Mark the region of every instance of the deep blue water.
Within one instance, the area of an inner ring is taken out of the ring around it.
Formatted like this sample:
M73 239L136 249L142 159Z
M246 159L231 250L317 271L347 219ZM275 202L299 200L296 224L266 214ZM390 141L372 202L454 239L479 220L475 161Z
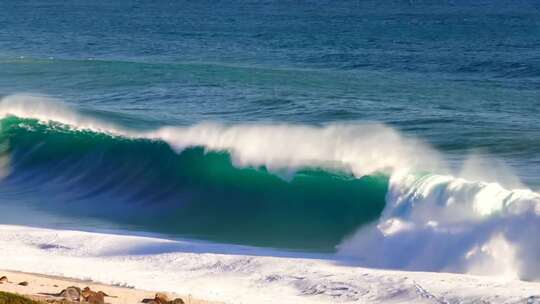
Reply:
M540 1L252 1L16 1L2 0L0 4L0 96L24 92L53 96L90 115L132 128L151 129L166 125L190 125L203 121L218 121L227 123L270 122L321 125L332 122L381 122L427 142L443 153L453 163L460 164L472 151L506 162L527 186L537 189L540 185ZM296 191L276 190L277 196L294 197ZM246 190L235 197L243 199L251 190ZM13 142L25 141L18 136Z

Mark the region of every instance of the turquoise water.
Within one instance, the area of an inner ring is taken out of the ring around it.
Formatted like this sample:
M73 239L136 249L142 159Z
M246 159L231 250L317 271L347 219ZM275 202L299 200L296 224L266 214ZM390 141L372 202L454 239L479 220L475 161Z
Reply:
M295 125L321 126L330 123L380 122L432 145L452 167L459 167L472 151L486 158L505 162L525 186L536 190L540 185L540 4L536 1L357 1L332 2L222 1L164 1L156 2L120 1L0 1L0 97L23 92L53 96L86 116L134 130L146 131L165 126L188 126L207 121L229 124L289 123ZM81 133L45 127L34 121L3 119L2 137L9 147L4 151L11 159L9 173L1 185L5 201L31 201L47 211L52 207L37 198L46 196L57 212L78 218L86 216L109 220L126 228L206 239L279 247L329 250L360 226L376 219L384 207L389 172L359 177L350 172L307 166L285 179L264 167L235 167L227 152L204 153L204 146L176 152L166 142L115 138L99 133ZM87 208L99 203L111 208Z
M237 168L231 164L230 156L223 152L204 153L203 148L195 147L176 154L166 143L147 140L131 140L90 132L75 132L64 129L53 129L30 120L7 118L2 121L2 142L10 145L10 175L2 181L2 196L26 201L37 201L36 209L85 220L95 218L104 219L128 229L188 237L274 247L328 251L335 247L344 236L353 233L358 226L377 219L384 207L388 178L381 175L356 178L348 174L306 168L297 172L286 181L263 167L253 168Z

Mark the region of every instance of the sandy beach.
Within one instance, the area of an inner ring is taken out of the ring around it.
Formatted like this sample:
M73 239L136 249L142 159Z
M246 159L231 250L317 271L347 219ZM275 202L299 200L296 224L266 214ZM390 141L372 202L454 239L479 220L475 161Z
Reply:
M4 276L8 279L0 284L0 291L8 292L26 296L34 300L43 301L62 298L54 295L71 286L79 287L81 289L88 287L94 291L101 291L108 295L104 298L106 303L115 304L125 304L142 303L142 299L153 299L158 291L150 291L121 286L115 286L97 283L89 281L37 274L29 273L0 270L0 277ZM166 293L169 299L181 298L187 304L216 304L220 302L211 302L193 298L191 295L180 295L172 293Z

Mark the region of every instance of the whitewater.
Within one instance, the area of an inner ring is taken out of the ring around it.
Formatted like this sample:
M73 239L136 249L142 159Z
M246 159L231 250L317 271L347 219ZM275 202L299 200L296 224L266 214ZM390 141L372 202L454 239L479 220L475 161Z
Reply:
M203 147L205 153L227 151L235 168L263 168L286 183L294 183L297 173L309 167L349 175L352 180L381 175L388 179L382 212L375 220L360 224L352 233L346 235L331 253L315 253L180 239L157 235L145 236L139 232L119 230L103 231L77 231L77 227L58 229L24 222L0 226L0 268L54 274L151 289L156 283L165 290L198 295L228 302L249 303L274 303L277 296L282 303L349 302L410 302L443 303L487 301L497 303L539 302L539 284L535 282L540 279L540 194L518 182L507 172L499 178L490 175L481 180L481 173L474 169L474 161L456 169L448 163L443 155L422 141L379 123L356 124L344 123L319 126L284 124L243 124L201 123L190 126L168 126L147 130L134 130L87 115L50 97L24 94L5 96L0 103L0 115L3 121L17 116L16 127L31 133L35 131L32 119L53 134L90 132L114 138L165 143L180 155L192 147ZM9 179L16 167L8 146L12 140L3 128L3 136L2 177ZM6 215L9 208L2 207Z

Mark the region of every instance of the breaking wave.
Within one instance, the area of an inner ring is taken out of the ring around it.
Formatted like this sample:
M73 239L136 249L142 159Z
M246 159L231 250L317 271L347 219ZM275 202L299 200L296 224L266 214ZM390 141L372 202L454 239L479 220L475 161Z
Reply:
M24 95L4 97L0 104L3 179L0 185L0 195L5 199L38 198L35 208L82 218L94 217L142 230L218 241L295 249L331 251L335 248L340 256L352 257L364 265L386 268L460 272L508 276L535 280L540 278L540 195L528 189L506 189L498 183L459 178L449 170L442 155L417 139L405 136L391 128L380 124L332 124L319 127L313 126L277 124L251 124L231 125L215 123L203 123L191 126L167 126L152 130L133 130L82 114L50 98Z

